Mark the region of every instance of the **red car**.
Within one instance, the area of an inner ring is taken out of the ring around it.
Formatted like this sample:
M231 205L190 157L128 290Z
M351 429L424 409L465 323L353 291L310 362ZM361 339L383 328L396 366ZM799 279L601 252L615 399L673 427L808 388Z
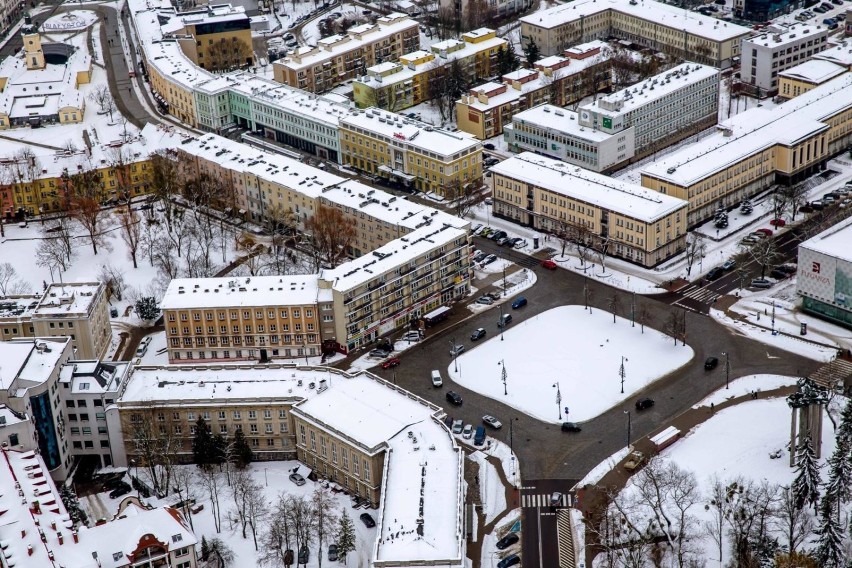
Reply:
M783 219L774 219L770 221L770 225L777 227L783 227L786 225L786 221Z
M551 270L556 270L557 268L557 263L552 260L547 259L542 261L541 264L542 267Z
M381 367L384 369L394 368L400 364L400 360L399 359L394 357L387 360L382 363Z
M770 229L766 228L762 228L754 231L756 233L761 233L767 236L771 236L774 232Z

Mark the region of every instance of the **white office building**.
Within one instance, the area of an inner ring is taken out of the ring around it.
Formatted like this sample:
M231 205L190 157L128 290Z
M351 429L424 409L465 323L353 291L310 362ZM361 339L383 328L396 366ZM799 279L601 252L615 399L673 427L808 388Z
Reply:
M825 26L803 23L797 23L789 25L772 25L766 33L742 41L741 58L741 80L756 87L765 93L775 93L779 86L778 74L801 63L824 50L828 47L827 38L829 31Z

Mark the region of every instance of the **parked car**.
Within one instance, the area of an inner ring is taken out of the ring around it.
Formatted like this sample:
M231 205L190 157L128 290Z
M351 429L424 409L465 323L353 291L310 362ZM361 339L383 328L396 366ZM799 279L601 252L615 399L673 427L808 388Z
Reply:
M471 335L470 337L471 341L476 341L486 336L486 330L483 328L477 328Z
M636 401L635 406L636 410L639 411L647 409L652 407L656 403L653 399L645 397L646 398L641 398Z
M473 435L473 426L470 424L466 424L463 429L462 433L462 437L465 439L471 439Z
M507 237L502 237L496 241L496 244L499 246L504 246L508 243L510 239Z
M495 150L495 145L491 143L485 143L484 145L483 143L483 148L487 150Z
M576 423L572 422L563 422L561 426L561 431L565 432L569 432L576 433L582 431L581 426Z
M490 296L480 296L475 302L476 304L485 305L491 305L495 302L494 301Z
M109 492L109 498L117 498L127 494L131 492L131 488L129 484L124 483L124 485L118 487Z
M527 247L528 243L525 239L521 238L519 238L515 244L514 243L513 248L517 249L521 249Z
M400 364L401 361L397 358L395 357L387 360L382 363L381 367L384 369L388 369L396 367Z
M433 387L441 387L443 383L441 374L439 370L432 370L431 375L431 380Z
M718 266L713 268L707 273L706 278L709 281L713 281L721 277L724 273L724 269L720 266Z
M452 425L451 430L453 434L461 434L463 430L464 426L463 420L459 419L453 421Z
M845 198L840 202L839 207L841 208L845 208L851 205L852 203L852 199L848 198Z
M520 297L516 299L515 299L511 305L512 309L518 309L523 307L527 305L528 303L527 299L524 297Z
M817 200L810 203L810 207L814 210L817 211L821 210L825 208L825 204L821 201Z
M811 213L815 210L814 209L810 204L805 204L800 206L798 210L803 213Z
M733 259L729 259L723 263L722 268L723 270L727 271L731 270L736 267L736 261Z
M503 328L507 326L512 320L512 315L510 314L503 314L499 320L498 319L498 324L497 324L499 328Z
M634 451L629 454L627 461L624 463L624 468L629 471L633 471L642 465L645 461L645 457L643 453L639 451Z
M410 342L417 342L421 340L421 336L419 331L409 331L404 334L401 339L402 340Z
M766 237L772 236L773 232L771 229L767 228L761 228L756 230L752 233L756 236L758 236L762 235Z
M299 550L298 557L298 562L302 564L307 564L308 560L309 562L310 555L308 547L303 545Z
M489 254L482 263L484 265L488 265L496 261L497 260L497 256L493 254Z
M483 227L484 225L480 223L478 224L477 224L471 229L471 233L473 234L477 234Z
M751 281L750 287L754 288L763 289L767 289L772 287L773 283L769 280L765 278L756 278Z
M521 561L520 557L516 554L511 555L504 558L497 564L497 568L507 568L518 565Z
M777 227L783 227L786 225L786 221L784 219L776 218L769 221L770 225Z
M330 544L328 550L328 560L331 561L337 561L339 555L338 550L338 546L335 544Z
M498 231L491 235L489 238L494 241L498 241L500 239L508 236L508 235L505 231L499 230Z
M485 442L486 437L485 428L482 426L477 426L474 433L473 442L475 446L482 446Z
M145 355L147 351L147 344L140 344L137 349L135 353L137 357L141 357Z
M546 259L541 262L541 266L546 269L552 270L556 270L557 268L557 263L552 260Z
M749 235L741 239L740 243L746 245L751 245L756 243L760 241L761 240L757 237L753 235Z
M552 508L563 504L563 494L560 492L553 492L550 496L549 500L549 504Z
M770 272L769 276L776 279L782 280L788 278L791 274L784 271L779 268L775 268Z
M456 344L451 348L450 353L451 357L455 357L457 356L465 351L465 346L463 345Z
M704 366L705 370L711 370L717 367L718 365L718 358L716 357L708 357L705 361Z
M362 513L359 518L367 528L374 528L376 525L375 521L370 514L366 513Z
M494 417L490 415L486 415L482 417L482 422L490 427L495 429L499 429L502 427L502 423Z
M514 532L511 532L499 540L496 544L496 548L499 550L503 550L516 543L519 542L519 538L518 534Z
M461 396L457 393L453 391L447 391L445 396L447 401L456 406L462 405L463 401Z
M290 481L297 485L298 486L303 486L307 483L306 482L305 478L301 475L297 473L291 473L289 476Z

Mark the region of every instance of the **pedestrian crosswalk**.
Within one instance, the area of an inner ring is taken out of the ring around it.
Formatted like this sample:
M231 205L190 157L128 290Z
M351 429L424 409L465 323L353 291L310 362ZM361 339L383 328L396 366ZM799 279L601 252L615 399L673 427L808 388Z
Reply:
M521 498L522 498L521 506L534 508L535 507L566 507L570 506L570 496L566 494L562 494L557 504L551 505L551 499L552 493L546 494L522 494Z
M679 291L684 296L698 301L704 303L711 304L721 295L709 289L699 287L693 284Z

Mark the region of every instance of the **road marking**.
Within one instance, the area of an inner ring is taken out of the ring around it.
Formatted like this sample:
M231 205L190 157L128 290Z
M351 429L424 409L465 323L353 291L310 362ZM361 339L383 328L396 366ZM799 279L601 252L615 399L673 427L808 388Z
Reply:
M550 501L551 493L545 494L522 494L522 507L551 507ZM568 502L569 498L568 494L563 494L557 506L560 507L565 507L570 506Z
M705 303L711 304L721 295L713 291L705 288L701 288L693 284L684 291L680 292L683 296Z

